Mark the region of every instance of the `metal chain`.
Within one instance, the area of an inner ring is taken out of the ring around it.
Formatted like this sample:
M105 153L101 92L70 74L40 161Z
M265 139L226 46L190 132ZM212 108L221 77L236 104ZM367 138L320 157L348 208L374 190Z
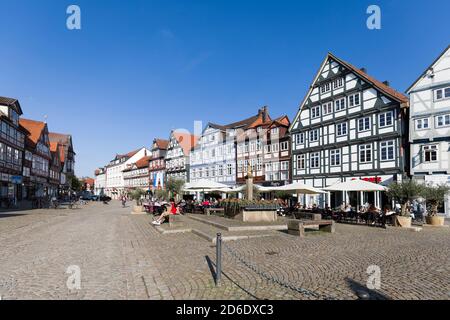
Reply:
M291 284L280 280L265 272L260 270L256 265L249 262L243 258L241 254L238 253L228 246L222 241L222 246L233 256L240 262L247 267L259 275L266 280L271 281L281 286L297 292L301 294L319 299L330 300L337 300L336 298L311 291Z

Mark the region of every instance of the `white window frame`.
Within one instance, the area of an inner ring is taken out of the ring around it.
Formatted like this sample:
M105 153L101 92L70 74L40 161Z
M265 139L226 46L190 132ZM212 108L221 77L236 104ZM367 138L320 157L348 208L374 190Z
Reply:
M389 127L394 125L394 115L393 111L387 111L389 112L385 112L378 115L378 122L379 128L384 128ZM388 115L390 115L391 123L389 124L387 124ZM384 125L381 125L381 120L383 116L384 118Z
M331 84L330 82L326 82L328 83L324 83L321 87L320 90L322 94L325 93L330 92L331 90Z
M282 141L284 142L280 142L280 151L288 151L289 149L289 142L287 141Z
M304 154L301 154L297 155L297 169L306 169L306 155Z
M384 141L380 142L380 161L391 161L395 160L395 140L391 140L389 141ZM392 156L390 159L389 154L389 149L392 149ZM386 149L385 155L387 156L384 159L383 156L383 150Z
M435 127L437 128L441 128L450 126L450 114L443 114L445 115L441 115L435 116ZM439 118L442 118L442 125L439 125Z
M310 154L310 168L311 168L315 169L320 168L320 152L314 152Z
M430 121L428 117L425 118L415 119L415 129L418 130L425 130L430 129L430 125L429 127ZM425 125L426 123L426 127Z
M373 160L372 144L366 144L362 145L359 145L358 150L358 159L359 163L371 163ZM361 160L361 152L364 152L364 161ZM367 155L369 154L370 151L370 160L366 160L368 159Z
M344 122L336 124L336 136L338 137L342 137L347 135L348 133L348 126L347 122ZM345 134L344 131L344 127L345 129ZM339 132L339 131L341 131L340 135Z
M311 108L311 119L315 119L320 117L321 110L321 106L315 106Z
M360 106L361 104L361 97L359 92L348 96L348 105L349 107L353 107ZM356 99L357 101L358 99L358 103L356 103ZM357 99L356 98L357 96Z
M341 98L334 100L334 106L335 112L339 112L345 110L346 108L346 100L343 96L343 98ZM339 108L338 106L339 104Z
M344 81L343 77L340 77L333 80L333 89L338 89L343 87L344 85Z
M426 163L431 163L438 162L439 160L439 150L438 145L434 144L430 144L432 145L425 145L422 147L423 151L423 162ZM431 155L430 154L430 159L428 162L426 159L426 154L427 152L434 153L436 154L436 158L437 159L433 160Z
M439 101L443 100L450 99L450 85L449 87L445 87L434 90L434 99L435 101ZM438 98L438 92L440 92L441 96L442 97ZM448 96L447 94L448 91Z
M370 116L368 117L359 118L358 120L358 132L366 132L371 130L371 117ZM369 120L368 123L368 129L366 126L367 123L366 122L367 118ZM363 127L362 131L361 129L361 122L363 126Z
M329 102L322 104L322 114L323 116L333 113L333 101L329 101Z
M302 132L303 133L299 133L295 135L295 141L296 145L303 144L304 144L304 133Z
M309 131L309 142L318 142L320 138L320 134L319 129L313 129ZM312 134L315 132L317 132L317 135ZM314 138L316 139L312 139L313 136ZM314 136L317 136L315 137Z
M340 166L341 164L342 159L341 154L341 149L333 149L335 150L330 150L330 166Z

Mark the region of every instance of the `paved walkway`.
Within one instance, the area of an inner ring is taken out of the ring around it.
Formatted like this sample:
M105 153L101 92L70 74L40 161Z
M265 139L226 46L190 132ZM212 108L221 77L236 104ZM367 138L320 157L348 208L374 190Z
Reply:
M215 245L192 233L162 234L150 225L150 216L129 215L130 208L123 209L115 202L107 206L100 203L92 203L78 210L39 210L27 215L0 215L0 294L3 299L312 299L316 298L266 280L239 261L225 249L223 265L224 274L222 286L215 287L211 271L215 253ZM371 265L378 265L381 270L381 289L371 292L373 298L406 299L450 299L450 228L425 228L421 233L394 229L386 230L360 226L338 225L335 234L312 233L302 240L277 230L267 237L227 242L226 246L243 258L247 263L279 281L339 299L357 299L356 290L364 289L368 276L366 269ZM81 272L81 290L69 290L65 284L69 276L66 271L70 265L79 265Z

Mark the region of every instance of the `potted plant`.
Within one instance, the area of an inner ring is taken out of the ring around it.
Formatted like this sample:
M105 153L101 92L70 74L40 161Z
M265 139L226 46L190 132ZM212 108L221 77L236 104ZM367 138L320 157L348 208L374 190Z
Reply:
M438 216L438 207L443 204L445 197L450 191L450 187L445 184L435 185L437 186L429 185L425 186L423 195L427 202L427 210L426 223L431 225L438 226L443 226L445 221L443 216Z
M136 201L136 205L133 208L133 212L137 213L141 213L144 212L144 209L142 205L142 198L146 193L144 190L140 189L135 189L130 193L130 197L134 200Z
M421 195L423 192L424 186L411 179L400 182L395 182L390 185L387 191L387 196L392 200L398 202L401 206L401 212L399 216L396 216L395 225L402 227L411 227L410 206L410 202Z

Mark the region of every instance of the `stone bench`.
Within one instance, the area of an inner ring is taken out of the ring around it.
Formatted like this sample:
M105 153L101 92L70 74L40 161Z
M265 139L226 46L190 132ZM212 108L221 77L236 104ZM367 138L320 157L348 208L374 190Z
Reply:
M180 214L175 214L177 215L171 214L165 219L168 220L169 226L170 227L181 226L183 225L183 221Z
M304 237L305 235L305 229L309 228L313 226L318 226L320 231L328 232L333 233L335 232L335 222L332 220L288 220L288 234Z
M296 217L300 217L300 219L307 219L311 220L318 221L322 220L322 216L320 213L302 212L298 212L294 214Z

